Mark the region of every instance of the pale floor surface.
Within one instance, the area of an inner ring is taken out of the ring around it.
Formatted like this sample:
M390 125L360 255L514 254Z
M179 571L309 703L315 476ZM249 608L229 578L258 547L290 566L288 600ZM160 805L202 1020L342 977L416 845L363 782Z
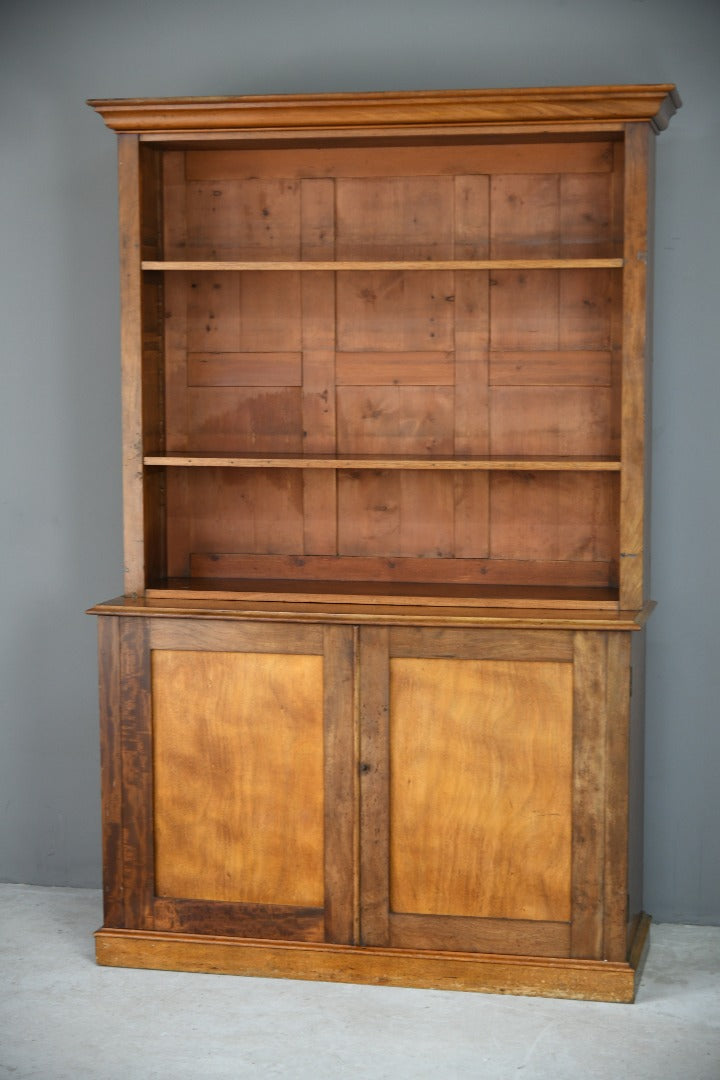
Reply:
M455 1080L462 1077L483 1080L720 1080L720 928L661 925L652 927L650 952L635 1005L629 1006L432 991L101 968L94 964L92 932L101 923L100 896L96 891L4 885L0 887L0 1079L7 1080L203 1080L287 1077L293 1080Z

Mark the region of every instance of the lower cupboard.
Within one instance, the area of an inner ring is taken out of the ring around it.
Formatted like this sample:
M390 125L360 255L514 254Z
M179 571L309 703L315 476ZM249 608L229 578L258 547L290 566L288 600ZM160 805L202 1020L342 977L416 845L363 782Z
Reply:
M574 628L571 620L552 625L415 625L405 614L353 622L348 617L267 619L235 614L159 614L127 607L99 606L103 779L104 925L96 937L98 961L103 964L631 1001L649 920L640 912L641 775L634 776L642 737L641 677L631 695L631 668L642 669L642 631Z

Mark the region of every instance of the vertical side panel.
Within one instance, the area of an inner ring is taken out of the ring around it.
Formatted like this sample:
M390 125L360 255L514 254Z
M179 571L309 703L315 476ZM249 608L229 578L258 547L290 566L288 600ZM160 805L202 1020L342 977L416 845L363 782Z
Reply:
M629 788L628 755L629 751L630 651L629 633L608 633L608 669L607 692L605 852L604 891L604 946L603 959L609 961L624 961L626 957L626 913L628 890L628 810Z
M139 136L123 133L118 136L118 161L121 327L124 538L124 554L125 562L124 585L126 596L143 593L145 585L143 473L142 388L142 340L140 170Z
M630 789L628 813L628 848L629 856L628 879L628 945L631 944L643 907L644 793L645 694L645 665L646 631L642 630L631 634L632 683L631 706L631 725L629 745L629 763Z
M366 627L360 631L360 764L360 941L362 945L383 946L389 945L389 721L389 633L387 629Z
M104 924L108 928L125 926L123 901L122 790L121 716L119 668L119 618L112 616L103 616L98 619L98 646L100 702L100 748L101 768Z
M647 423L645 385L647 354L647 300L649 245L648 222L648 179L653 150L653 136L647 124L629 124L626 128L625 153L625 235L623 305L623 401L621 427L622 458L620 536L620 606L625 609L640 608L643 604L645 511L644 504L645 440Z
M605 826L607 634L595 631L576 632L574 639L574 659L573 780L573 845L571 957L600 960L603 951L604 852Z
M122 719L121 747L123 788L122 827L122 850L125 924L126 928L153 929L154 865L153 824L152 737L151 684L148 620L133 617L122 620L120 628L120 672Z
M352 945L355 934L356 857L356 786L354 673L355 655L353 627L348 626L327 626L324 631L324 770L325 798L324 803L325 829L325 941Z

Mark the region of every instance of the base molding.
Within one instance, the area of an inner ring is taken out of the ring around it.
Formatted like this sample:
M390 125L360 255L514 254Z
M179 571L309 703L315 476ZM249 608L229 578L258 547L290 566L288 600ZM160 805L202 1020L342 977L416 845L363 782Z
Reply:
M105 928L96 933L96 959L100 965L278 978L551 997L623 1003L632 1003L648 941L649 917L645 915L638 922L626 964L588 960L440 952L309 943L294 943Z

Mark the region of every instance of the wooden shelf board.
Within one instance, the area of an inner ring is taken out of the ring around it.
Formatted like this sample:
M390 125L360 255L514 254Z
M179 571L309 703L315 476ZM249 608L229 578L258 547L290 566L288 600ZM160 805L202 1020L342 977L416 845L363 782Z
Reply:
M416 458L393 455L277 455L247 454L229 455L207 452L186 454L169 452L165 454L146 455L143 460L146 466L249 468L276 468L349 470L485 471L613 472L621 472L621 461L614 459L587 456L569 457L531 456L524 457L482 456Z
M431 607L446 606L465 608L497 607L508 608L618 611L618 590L611 588L493 586L481 585L390 582L270 580L250 579L194 579L172 578L147 588L147 597L183 599L190 596L199 599L257 600L270 602L289 601L330 604L359 603L370 606L418 604Z
M273 260L269 261L241 260L143 260L141 266L143 270L171 271L370 271L378 270L399 271L510 270L557 269L606 269L623 268L624 258L546 258L542 259L431 260L361 260L345 261Z

